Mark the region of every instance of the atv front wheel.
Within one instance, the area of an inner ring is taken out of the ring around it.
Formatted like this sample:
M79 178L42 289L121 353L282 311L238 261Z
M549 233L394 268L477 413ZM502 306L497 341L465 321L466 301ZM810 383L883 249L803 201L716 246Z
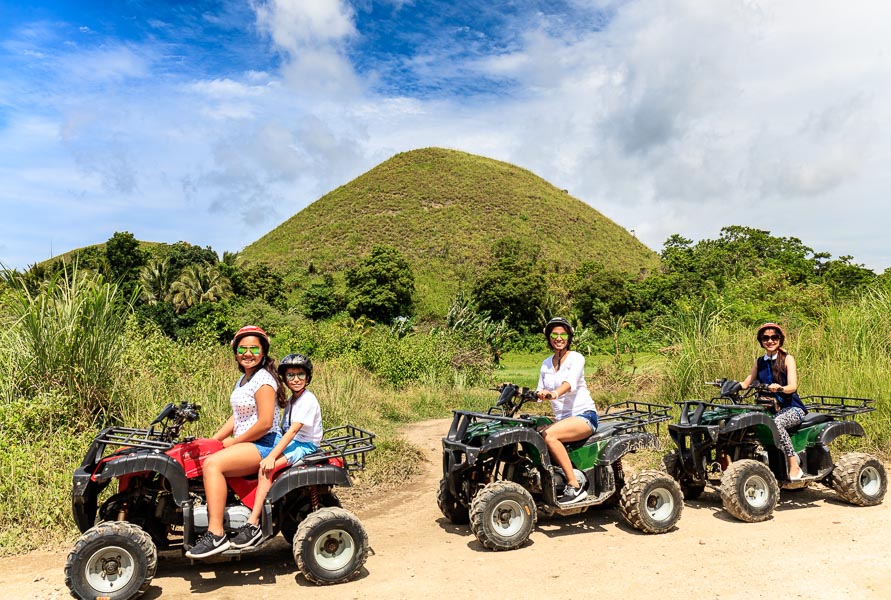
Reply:
M107 598L111 600L128 600L140 596L147 590L155 573L157 565L157 550L149 534L137 526L127 522L103 522L87 530L77 541L68 556L64 570L65 583L74 597L84 599Z
M326 507L311 513L298 526L293 543L293 553L296 564L307 580L320 585L325 585L346 582L356 575L366 561L369 548L367 533L357 517L345 509L334 507Z
M683 503L681 490L677 482L667 474L656 470L645 470L632 477L622 490L620 508L623 516L630 525L643 532L657 534L666 532L673 528L680 518L683 508Z
M778 502L779 496L779 488L775 476L766 465L758 461L750 459L744 459L732 463L723 474L720 491L724 508L733 516L745 522L759 522L769 519Z
M453 524L461 525L469 523L469 512L466 506L460 503L448 489L448 483L446 478L441 478L437 496L437 505L444 516Z
M860 506L873 506L881 503L887 489L887 476L884 466L876 457L862 453L849 453L842 456L835 465L831 473L831 482L832 486L842 499L852 504Z
M497 481L484 486L473 499L470 510L470 528L484 547L495 551L516 549L528 540L537 518L536 506L532 497L528 491L518 484L510 481Z

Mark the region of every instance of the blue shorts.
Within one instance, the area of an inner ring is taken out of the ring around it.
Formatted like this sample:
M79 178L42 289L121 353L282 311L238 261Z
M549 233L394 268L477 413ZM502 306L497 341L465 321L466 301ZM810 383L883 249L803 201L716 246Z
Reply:
M596 410L589 410L575 416L585 419L588 423L591 428L592 434L596 431L598 424L598 416Z
M299 441L294 439L285 447L284 456L286 457L288 465L292 465L294 464L306 455L318 450L318 446L310 442Z
M268 456L277 444L280 438L280 434L275 432L270 432L253 442L253 443L257 448L260 454L261 460Z

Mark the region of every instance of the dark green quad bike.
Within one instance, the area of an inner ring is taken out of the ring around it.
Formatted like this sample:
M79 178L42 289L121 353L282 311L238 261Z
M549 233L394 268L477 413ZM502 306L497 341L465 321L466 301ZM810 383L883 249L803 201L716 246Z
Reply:
M874 399L813 395L801 399L809 411L801 424L788 431L804 475L801 480L790 481L787 459L781 447L777 427L767 406L773 402L765 387L757 383L741 393L734 381L721 380L707 383L722 388L721 396L708 401L682 401L679 422L667 426L677 449L663 457L663 469L678 481L686 500L697 499L707 487L719 491L724 508L733 516L745 522L759 522L768 519L777 505L781 489L798 490L813 482L819 482L834 489L840 498L854 505L869 506L881 504L887 488L887 476L883 463L873 455L857 452L845 453L834 463L829 447L832 441L843 435L864 436L863 426L853 420L855 416L874 410ZM755 403L745 403L750 397Z
M659 437L646 431L646 426L670 420L669 406L633 401L614 404L601 416L597 431L589 438L566 445L579 482L589 495L584 500L565 507L556 502L566 482L562 469L552 463L546 444L538 429L554 421L543 415L517 415L524 403L538 401L535 391L508 383L495 388L501 393L497 404L486 413L455 411L448 434L443 440L443 477L440 483L437 500L443 515L454 524L468 524L481 544L490 550L512 550L527 542L539 515L571 515L581 513L593 506L618 504L625 519L635 528L646 533L663 533L672 529L680 518L683 505L680 487L670 476L658 470L645 470L625 481L621 461L625 454L643 449L660 449Z

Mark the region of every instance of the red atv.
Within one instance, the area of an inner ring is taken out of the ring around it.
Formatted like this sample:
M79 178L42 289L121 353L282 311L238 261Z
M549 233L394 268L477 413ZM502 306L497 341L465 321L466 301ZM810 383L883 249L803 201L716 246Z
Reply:
M137 597L146 591L157 569L157 551L178 548L187 552L207 528L208 520L201 468L206 457L222 449L221 441L179 436L184 424L198 420L200 406L184 402L178 406L169 403L147 429L114 427L103 430L96 437L73 478L72 504L75 523L83 534L69 553L64 571L66 584L76 598L124 600ZM367 534L357 517L341 507L333 486L351 486L350 471L364 468L366 453L374 449L374 434L347 424L327 431L319 451L303 458L297 464L279 469L263 507L261 540L252 547L228 550L217 556L237 557L250 552L279 533L292 545L296 565L308 580L320 585L345 582L357 574L365 562L369 548ZM258 479L253 477L227 479L229 489L223 526L230 534L246 523L252 509ZM102 494L112 481L117 480L117 492Z

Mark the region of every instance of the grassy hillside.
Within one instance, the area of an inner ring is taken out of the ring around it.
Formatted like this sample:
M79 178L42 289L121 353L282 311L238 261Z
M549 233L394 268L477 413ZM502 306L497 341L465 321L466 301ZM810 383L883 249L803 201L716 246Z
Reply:
M427 148L399 154L319 199L243 250L242 256L248 261L265 262L290 272L305 273L311 262L318 271L338 271L353 265L378 242L397 247L413 265L420 307L441 313L458 290L465 288L488 261L492 242L506 236L535 239L542 247L542 263L552 272L565 272L588 260L599 260L608 266L632 273L656 267L659 257L625 230L594 209L532 173L514 165L453 150Z

